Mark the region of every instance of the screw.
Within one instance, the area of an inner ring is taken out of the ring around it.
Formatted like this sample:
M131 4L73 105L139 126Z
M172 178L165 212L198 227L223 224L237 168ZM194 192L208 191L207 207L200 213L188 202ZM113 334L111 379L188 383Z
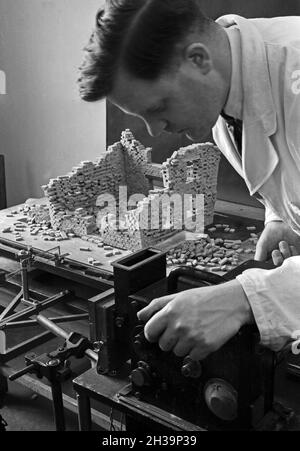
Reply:
M24 257L28 255L28 252L25 250L21 250L20 252L19 250L18 256L20 257Z
M115 321L116 327L120 328L123 327L124 323L124 318L122 317L117 317Z
M52 359L47 362L47 366L52 366L52 367L56 366L60 364L60 360L58 359Z
M97 352L99 352L102 348L104 346L104 342L102 341L95 341L93 344L94 350Z

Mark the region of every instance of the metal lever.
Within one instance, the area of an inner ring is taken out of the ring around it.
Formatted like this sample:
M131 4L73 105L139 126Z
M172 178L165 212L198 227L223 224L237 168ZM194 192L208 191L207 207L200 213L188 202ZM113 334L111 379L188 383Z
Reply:
M29 365L15 373L9 376L8 379L11 381L13 381L28 373L33 372L35 371L36 365L32 364Z
M36 319L39 324L45 327L55 335L63 338L67 341L70 335L70 334L63 329L58 326L53 322L47 318L42 315L37 315ZM98 354L90 349L86 349L84 352L87 357L95 362L99 361L98 360Z
M45 327L54 334L65 339L65 343L56 350L39 356L31 354L24 357L28 365L25 368L8 377L11 381L15 380L27 373L31 372L36 374L38 378L46 377L51 384L51 389L53 401L54 417L57 431L65 430L65 424L62 389L61 384L66 378L70 377L71 371L66 365L67 359L72 356L80 358L85 355L95 362L98 362L98 354L90 349L91 343L86 338L75 332L69 333L59 327L49 319L41 315L37 315L36 319L38 323Z

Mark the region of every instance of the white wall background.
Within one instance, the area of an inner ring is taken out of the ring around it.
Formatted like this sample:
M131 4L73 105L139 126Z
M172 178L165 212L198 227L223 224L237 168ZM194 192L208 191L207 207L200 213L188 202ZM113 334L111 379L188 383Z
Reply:
M106 131L105 102L85 103L79 97L76 82L78 74L77 70L82 60L82 48L87 42L94 24L95 13L104 0L0 0L0 69L6 73L6 95L0 95L0 153L5 155L8 204L13 205L20 203L30 197L42 197L41 185L47 183L49 178L64 174L81 160L94 159L105 151Z

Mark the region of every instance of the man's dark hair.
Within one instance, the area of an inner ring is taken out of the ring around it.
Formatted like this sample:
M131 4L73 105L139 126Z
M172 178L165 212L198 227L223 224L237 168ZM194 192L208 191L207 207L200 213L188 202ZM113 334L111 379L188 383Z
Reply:
M85 59L80 69L81 73L79 81L80 96L87 101L94 101L99 100L108 95L112 90L116 72L119 67L123 68L131 75L146 80L155 80L170 66L176 46L190 31L196 27L198 32L204 32L213 21L204 16L200 8L200 0L108 0L106 8L99 11L96 17L96 27L85 50Z

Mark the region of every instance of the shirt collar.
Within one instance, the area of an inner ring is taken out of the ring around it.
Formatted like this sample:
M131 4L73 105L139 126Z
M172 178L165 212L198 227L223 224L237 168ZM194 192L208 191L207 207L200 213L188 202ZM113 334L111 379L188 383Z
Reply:
M251 195L258 191L270 176L277 166L279 159L277 152L269 138L277 131L277 124L276 112L274 104L265 42L257 28L252 21L236 15L227 15L216 21L226 29L231 26L237 25L240 38L240 52L233 56L233 90L229 93L229 97L225 107L226 113L234 116L234 106L231 102L236 100L242 103L243 137L242 169L244 178ZM225 144L225 154L231 155L232 141L221 117L218 122L222 131L219 142ZM235 89L235 83L238 83L239 73L235 68L238 61L240 66L240 74L242 86L242 99L239 98ZM232 43L232 52L238 43L235 32L231 34L230 30L229 37Z
M233 25L224 28L226 32L229 39L231 54L232 68L230 89L228 97L224 109L225 114L232 117L236 119L242 119L243 95L242 77L241 60L241 43L240 32L237 26Z
M277 127L276 118L276 113L273 100L268 70L268 65L266 51L264 42L258 30L249 20L237 15L227 15L217 19L217 23L225 28L236 25L240 31L240 53L240 57L241 75L243 82L242 90L244 99L242 115L248 126L255 122L260 121L266 134L269 136L275 133ZM235 39L232 39L233 44L235 45Z

